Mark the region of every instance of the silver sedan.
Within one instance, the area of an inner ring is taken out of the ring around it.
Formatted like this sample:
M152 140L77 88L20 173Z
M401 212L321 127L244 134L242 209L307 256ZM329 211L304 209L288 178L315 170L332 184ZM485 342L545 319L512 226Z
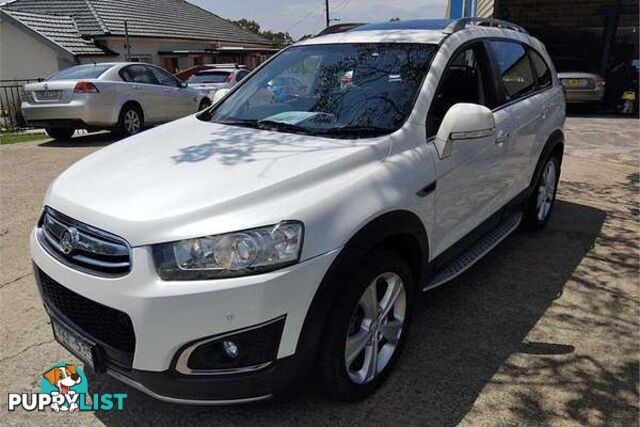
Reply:
M63 70L42 82L25 85L22 112L28 124L34 127L44 128L52 138L61 139L69 138L77 128L90 130L109 129L127 136L140 132L144 127L170 121L196 112L210 106L212 102L207 95L190 87L161 68L152 65L139 63L106 63L102 64L80 65Z

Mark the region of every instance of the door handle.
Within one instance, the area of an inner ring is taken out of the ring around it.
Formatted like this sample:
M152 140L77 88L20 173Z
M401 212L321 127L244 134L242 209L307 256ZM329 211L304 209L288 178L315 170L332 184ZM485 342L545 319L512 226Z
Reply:
M546 114L547 114L546 110L543 110L540 115L540 117L542 120L546 119Z

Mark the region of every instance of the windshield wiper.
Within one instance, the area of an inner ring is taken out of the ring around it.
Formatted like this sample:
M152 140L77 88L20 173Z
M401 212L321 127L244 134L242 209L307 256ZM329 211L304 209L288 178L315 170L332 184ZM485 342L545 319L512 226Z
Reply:
M307 134L312 133L309 129L304 127L288 123L265 119L257 121L257 126L262 129L273 129L283 131L295 132L299 132Z
M322 135L338 135L361 136L378 136L390 133L394 130L388 128L373 126L345 126L343 127L339 127L319 130L315 134Z
M225 125L236 126L242 126L254 128L259 128L259 125L257 120L239 119L234 119L230 120L218 120L214 122L216 123Z

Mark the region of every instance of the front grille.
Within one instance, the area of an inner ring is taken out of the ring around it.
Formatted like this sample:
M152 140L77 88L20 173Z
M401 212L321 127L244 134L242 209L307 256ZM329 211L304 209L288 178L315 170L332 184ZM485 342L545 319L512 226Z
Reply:
M43 272L37 268L40 288L46 304L57 316L63 316L63 320L76 328L85 335L99 343L117 350L114 358L126 365L130 365L135 348L135 335L130 317L125 313L88 299L62 286ZM111 354L106 347L107 354Z
M74 220L52 209L47 207L38 225L37 235L42 246L53 256L62 262L75 268L91 274L114 276L121 276L127 274L131 269L130 251L129 246L125 240L106 232Z

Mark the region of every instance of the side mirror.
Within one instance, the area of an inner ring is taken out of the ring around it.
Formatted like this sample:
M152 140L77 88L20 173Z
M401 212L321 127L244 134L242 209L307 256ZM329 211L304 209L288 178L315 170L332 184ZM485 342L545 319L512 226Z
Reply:
M216 104L218 102L231 91L230 90L229 88L222 88L224 89L220 89L215 92L212 99L212 104Z
M440 126L436 137L435 144L441 159L449 157L452 153L454 144L469 140L474 140L485 139L491 137L495 138L495 118L492 112L487 107L475 104L467 103L459 103L452 106L447 112Z
M183 89L188 87L188 83L186 82L180 82L179 86L181 87L179 88L183 88Z

